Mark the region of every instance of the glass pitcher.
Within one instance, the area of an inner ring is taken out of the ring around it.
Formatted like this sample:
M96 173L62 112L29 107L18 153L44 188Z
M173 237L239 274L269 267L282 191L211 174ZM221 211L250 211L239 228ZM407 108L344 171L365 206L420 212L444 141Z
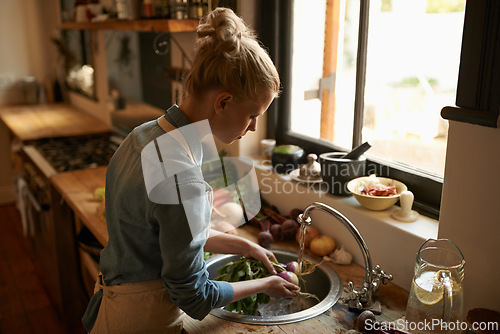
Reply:
M409 331L415 333L460 333L460 325L463 321L463 290L462 283L464 275L464 268L465 260L459 248L451 241L447 239L428 239L420 248L417 254L413 278L406 311L406 324Z

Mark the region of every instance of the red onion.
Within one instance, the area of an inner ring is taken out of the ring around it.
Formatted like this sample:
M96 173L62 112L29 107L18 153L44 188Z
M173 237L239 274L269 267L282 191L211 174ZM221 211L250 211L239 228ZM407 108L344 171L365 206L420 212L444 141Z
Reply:
M298 262L294 261L292 261L288 263L286 267L286 270L292 272L296 274L298 274L299 268Z
M292 284L298 285L299 283L299 281L297 276L295 273L288 271L283 271L285 272L280 272L278 275L283 278L289 282L294 283Z

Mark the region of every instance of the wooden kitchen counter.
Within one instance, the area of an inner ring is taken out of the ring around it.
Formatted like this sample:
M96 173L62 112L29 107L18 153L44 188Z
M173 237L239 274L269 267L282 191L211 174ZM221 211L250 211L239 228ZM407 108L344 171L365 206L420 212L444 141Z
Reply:
M66 104L60 103L56 104L34 105L6 106L0 107L0 119L20 141L26 141L52 137L89 135L105 133L110 131L109 126L101 121Z
M298 323L270 326L248 325L228 321L209 315L202 321L195 320L189 317L185 318L184 323L185 329L189 334L256 333L343 333L347 330L352 328L353 320L356 314L348 311L347 307L339 302L326 312L316 317ZM52 183L75 213L103 245L106 245L108 237L105 220L95 212L101 203L94 199L94 190L98 187L104 187L106 167L63 173L56 175L52 178ZM394 321L402 317L404 313L408 296L408 292L389 282L388 284L380 287L375 299L380 301L382 305L382 314L377 316L377 320ZM361 266L354 264L343 266L328 262L327 265L331 266L338 274L345 286L346 282L353 281L356 288L360 287L365 277L365 270ZM256 242L258 230L252 226L245 226L238 229L240 236ZM270 247L299 251L296 242L286 241L288 242L274 242ZM307 249L306 254L312 256Z
M51 177L51 183L61 195L63 199L73 211L76 217L81 220L84 225L89 229L103 246L107 245L108 233L105 218L97 212L102 203L95 199L94 193L96 188L104 187L107 167L97 167L99 168L88 169L62 173L57 174Z

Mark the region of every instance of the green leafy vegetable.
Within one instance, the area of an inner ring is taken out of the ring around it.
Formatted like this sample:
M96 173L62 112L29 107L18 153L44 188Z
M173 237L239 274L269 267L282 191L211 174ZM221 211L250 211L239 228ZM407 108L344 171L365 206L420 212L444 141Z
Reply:
M241 257L239 261L230 262L219 269L219 276L215 279L221 281L234 282L243 281L267 277L271 275L268 270L261 261ZM224 307L225 310L234 311L240 314L251 315L257 315L257 309L259 304L270 302L270 297L263 293L258 293L229 304ZM284 270L279 264L272 262L277 271Z
M268 270L261 261L242 257L237 261L229 262L219 269L219 276L214 280L233 282L243 281L262 278L271 276ZM257 315L258 311L257 311L259 304L266 304L270 302L270 297L263 293L258 293L229 304L224 307L225 310L236 312L240 314L251 315ZM309 261L304 260L304 269L301 275L306 275L312 273L317 266ZM272 261L271 262L277 273L286 272L286 269L279 264ZM313 294L302 292L298 292L301 297L316 299L319 303L319 299ZM305 283L301 278L303 287L305 288Z

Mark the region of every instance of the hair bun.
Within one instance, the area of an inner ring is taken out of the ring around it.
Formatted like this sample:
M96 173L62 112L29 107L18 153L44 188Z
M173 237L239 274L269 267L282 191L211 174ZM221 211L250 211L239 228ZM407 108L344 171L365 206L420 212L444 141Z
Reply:
M217 8L201 19L197 31L197 36L194 59L191 67L183 81L186 96L195 98L209 90L226 90L242 99L255 99L262 94L271 94L268 96L274 96L279 93L280 87L279 75L273 62L266 51L259 43L254 32L229 8Z
M233 55L240 51L241 39L244 37L253 37L253 33L245 24L242 19L235 14L232 10L225 8L217 8L202 19L197 29L198 38L200 38L200 42L204 39L211 39L211 42L205 41L211 44L211 46L221 51L221 52Z

